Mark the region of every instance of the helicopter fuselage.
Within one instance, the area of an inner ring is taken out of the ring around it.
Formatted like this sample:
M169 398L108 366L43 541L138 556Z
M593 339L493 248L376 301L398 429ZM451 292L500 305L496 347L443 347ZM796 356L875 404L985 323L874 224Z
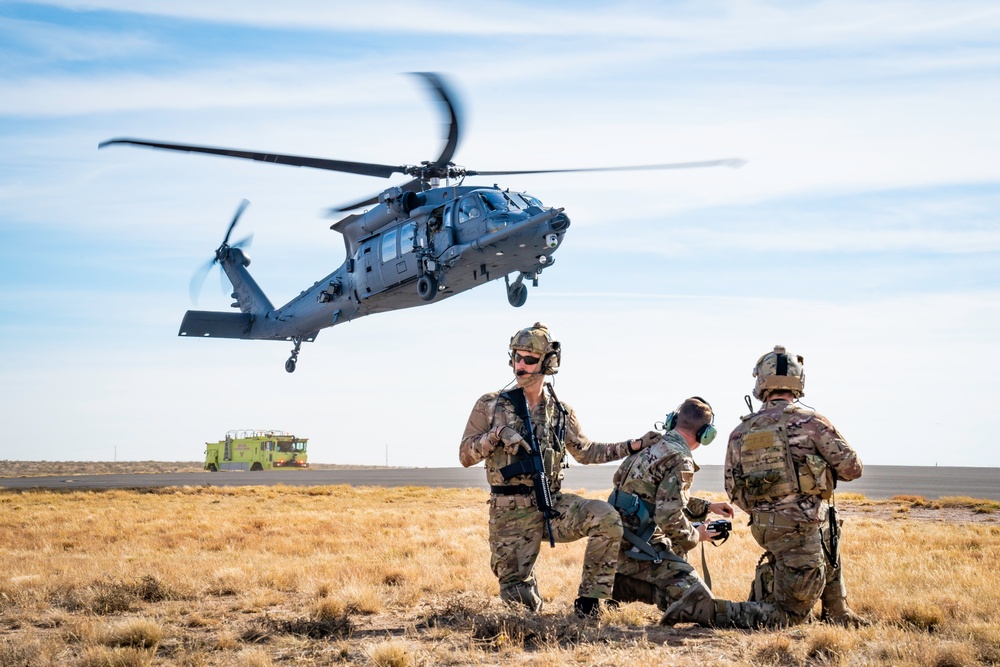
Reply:
M393 187L378 196L380 203L364 213L348 216L331 226L345 237L346 261L336 270L279 308L274 308L246 270L250 260L237 248L219 248L219 262L233 284L238 313L187 311L179 333L184 336L313 341L320 330L372 314L417 306L447 298L500 277L508 280L508 299L512 305L521 306L526 298L524 278L536 282L539 274L554 262L553 256L571 222L561 209L544 207L537 199L525 193L502 191L496 187L453 186L433 188L423 193L403 192ZM517 274L512 286L508 276Z

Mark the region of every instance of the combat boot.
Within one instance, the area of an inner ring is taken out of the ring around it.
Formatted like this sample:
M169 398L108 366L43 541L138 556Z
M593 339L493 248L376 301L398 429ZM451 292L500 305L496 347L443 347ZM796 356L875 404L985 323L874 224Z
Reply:
M856 628L871 626L871 621L857 614L849 608L845 597L838 596L829 600L824 597L822 604L821 620L827 623Z
M574 603L574 611L576 615L581 618L593 618L599 616L601 609L600 599L591 597L578 597Z
M716 601L705 585L700 581L692 586L677 600L667 607L659 622L660 625L672 626L678 623L694 623L707 627L712 627L716 624L717 610Z
M839 565L826 585L821 596L821 621L829 623L849 627L864 627L872 625L870 621L858 615L849 608L846 598L846 588Z
M543 605L543 601L537 589L537 584L533 581L521 582L509 586L501 587L500 594L501 599L509 606L526 608L530 611L537 613L541 612Z

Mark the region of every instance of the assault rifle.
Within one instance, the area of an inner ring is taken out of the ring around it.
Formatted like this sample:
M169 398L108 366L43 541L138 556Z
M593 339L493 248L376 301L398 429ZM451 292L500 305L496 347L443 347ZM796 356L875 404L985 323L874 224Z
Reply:
M548 477L531 420L523 389L515 388L503 394L512 404L518 417L523 421L527 435L530 449L526 457L499 470L505 482L518 475L531 475L537 510L542 513L551 548L555 545L550 519L561 516L552 506Z

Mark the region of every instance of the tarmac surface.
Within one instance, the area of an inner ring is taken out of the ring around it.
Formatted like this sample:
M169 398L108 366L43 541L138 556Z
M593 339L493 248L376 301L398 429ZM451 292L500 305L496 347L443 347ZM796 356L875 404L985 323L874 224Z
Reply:
M470 468L355 468L312 470L275 470L256 472L211 472L139 474L117 474L0 478L0 489L131 489L188 486L269 486L277 485L302 486L346 485L357 486L412 486L450 488L488 488L482 466ZM978 499L1000 500L1000 469L967 467L865 466L862 479L838 484L838 491L861 494L872 499L889 498L896 495L914 495L932 499L948 496L965 496ZM563 490L610 491L616 465L583 466L575 465L566 470ZM695 480L694 492L724 492L722 466L703 465Z

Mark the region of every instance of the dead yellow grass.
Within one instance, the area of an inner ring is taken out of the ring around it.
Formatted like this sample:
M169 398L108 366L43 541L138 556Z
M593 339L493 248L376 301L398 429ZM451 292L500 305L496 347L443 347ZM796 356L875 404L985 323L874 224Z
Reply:
M1000 581L994 566L1000 559L1000 521L975 509L982 501L959 499L940 506L940 521L916 521L894 509L915 504L916 497L882 502L839 498L846 521L842 547L852 607L878 622L872 629L852 630L816 624L775 632L751 633L656 627L656 609L636 603L605 612L598 621L580 621L571 615L584 544L544 546L537 569L546 610L536 617L507 610L496 600L497 585L489 569L485 493L479 490L327 487L209 487L107 492L61 491L0 492L0 666L276 665L597 664L895 665L934 666L1000 664ZM729 543L706 551L718 596L744 600L759 551L740 517Z

